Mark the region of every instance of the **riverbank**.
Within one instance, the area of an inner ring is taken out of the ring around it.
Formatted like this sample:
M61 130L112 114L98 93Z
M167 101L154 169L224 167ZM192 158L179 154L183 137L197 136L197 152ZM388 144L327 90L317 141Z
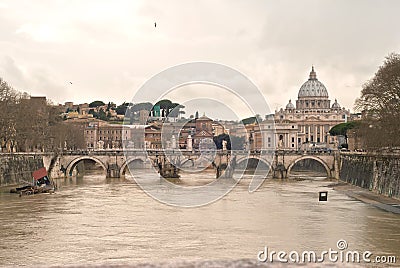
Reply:
M373 153L341 152L340 158L341 158L340 164L339 177L341 181L357 186L388 197L400 199L399 175L400 173L400 154Z
M340 183L335 183L328 186L332 188L337 191L347 195L350 197L371 205L380 209L397 214L400 214L400 200L381 195L368 190L369 189L362 188L348 183L342 182L338 182Z
M5 186L23 185L32 182L32 172L40 168L44 167L43 160L43 156L39 155L31 154L33 155L25 154L0 154L0 186L4 187Z

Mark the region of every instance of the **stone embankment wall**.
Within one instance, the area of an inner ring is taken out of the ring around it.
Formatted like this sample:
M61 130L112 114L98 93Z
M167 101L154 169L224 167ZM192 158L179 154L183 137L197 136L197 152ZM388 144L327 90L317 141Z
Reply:
M43 163L43 155L35 155L13 154L0 154L0 186L19 185L32 182L32 172L44 166Z
M400 155L396 154L378 154L356 153L342 153L341 156L340 179L354 185L359 186L389 197L400 199Z

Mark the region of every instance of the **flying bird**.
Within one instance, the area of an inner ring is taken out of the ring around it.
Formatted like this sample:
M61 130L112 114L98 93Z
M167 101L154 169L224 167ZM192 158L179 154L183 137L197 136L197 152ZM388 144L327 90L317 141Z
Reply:
M71 84L72 84L72 82L68 82Z
M154 24L155 29L157 26L156 21Z

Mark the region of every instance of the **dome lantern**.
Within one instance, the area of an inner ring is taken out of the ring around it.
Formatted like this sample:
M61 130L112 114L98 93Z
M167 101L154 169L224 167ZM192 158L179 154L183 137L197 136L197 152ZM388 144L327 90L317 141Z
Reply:
M314 98L314 97L327 99L329 97L328 94L326 87L317 79L316 73L314 69L314 66L312 66L312 70L311 70L309 78L301 87L298 93L298 98Z
M314 70L314 66L312 66L312 69L310 73L309 80L317 80L316 76L316 72Z
M340 109L341 107L337 101L337 99L335 99L335 101L332 105L332 109Z
M290 99L288 104L286 106L286 110L294 110L295 108L295 107L291 101L291 99Z

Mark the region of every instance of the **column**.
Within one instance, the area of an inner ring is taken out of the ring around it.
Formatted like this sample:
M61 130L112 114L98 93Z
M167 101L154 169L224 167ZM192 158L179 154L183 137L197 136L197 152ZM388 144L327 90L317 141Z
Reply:
M285 141L286 139L285 145L286 149L289 149L290 148L289 141L289 133L286 133L285 136Z
M322 130L322 141L325 142L325 129L324 125L321 126Z
M314 142L317 142L318 132L318 127L316 124L314 127L315 134L314 135Z

